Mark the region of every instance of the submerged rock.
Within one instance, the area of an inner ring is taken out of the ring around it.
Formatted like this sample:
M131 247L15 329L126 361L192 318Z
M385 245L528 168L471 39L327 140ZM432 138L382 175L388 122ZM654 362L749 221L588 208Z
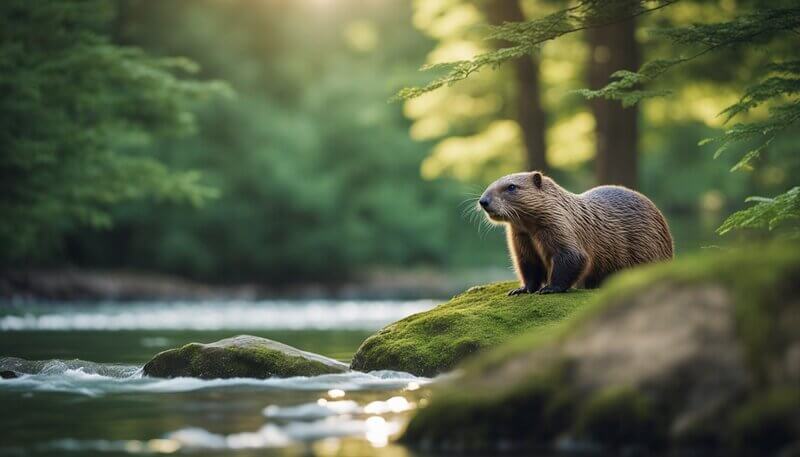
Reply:
M16 372L9 370L3 370L1 371L0 372L0 378L5 379L11 379L18 378L19 376Z
M574 290L564 294L507 296L508 291L516 287L517 283L505 282L475 287L431 310L410 316L386 327L367 339L354 355L351 365L352 370L368 371L375 370L393 370L406 372L421 376L432 376L452 369L466 358L483 350L497 345L524 331L546 326L564 319L587 303L594 292L585 290Z
M406 430L402 441L423 447L480 450L503 447L568 449L601 445L608 449L633 448L709 448L747 454L770 454L800 442L800 245L762 246L746 251L714 251L666 264L641 268L613 278L584 310L552 332L531 331L479 357L464 367L463 375L436 390L429 406L419 411Z
M192 343L182 347L161 352L145 365L143 371L145 375L156 377L195 377L207 379L243 377L261 378L303 376L348 372L348 366L338 361L319 355L303 351L287 345L267 339L248 335L240 335L208 344Z

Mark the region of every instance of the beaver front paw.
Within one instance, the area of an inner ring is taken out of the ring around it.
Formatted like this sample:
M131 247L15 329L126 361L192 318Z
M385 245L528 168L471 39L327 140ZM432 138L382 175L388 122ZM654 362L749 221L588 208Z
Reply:
M551 286L546 286L539 290L537 293L541 294L562 293L567 291L568 289L566 288L554 286L550 285Z
M523 294L529 294L534 293L537 291L527 287L519 287L508 292L508 296L511 296Z

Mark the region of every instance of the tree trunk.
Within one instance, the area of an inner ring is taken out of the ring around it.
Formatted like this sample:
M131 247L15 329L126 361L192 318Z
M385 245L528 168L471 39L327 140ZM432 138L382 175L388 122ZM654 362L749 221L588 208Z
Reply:
M539 65L538 58L533 57L517 59L513 62L517 89L516 112L517 121L522 131L524 144L526 149L526 166L530 170L550 171L546 158L546 143L545 139L546 123L546 117L541 105L539 71ZM490 23L500 25L505 22L520 22L526 20L517 0L491 0L487 5L486 11ZM499 46L508 46L507 42L500 42Z
M638 131L636 106L624 108L618 100L593 99L590 103L596 121L596 153L595 162L597 183L622 185L631 188L637 188L637 149ZM639 63L638 47L635 38L635 19L630 19L612 25L588 30L589 52L589 86L593 89L604 87L608 82L611 74L622 69L634 71L638 69Z

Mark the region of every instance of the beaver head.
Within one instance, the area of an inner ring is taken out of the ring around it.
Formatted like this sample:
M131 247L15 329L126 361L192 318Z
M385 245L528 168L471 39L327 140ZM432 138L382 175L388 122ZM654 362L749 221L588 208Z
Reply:
M544 177L540 171L517 173L504 176L489 185L480 198L478 203L491 221L524 225L522 221L535 220L537 215L551 200L548 196L549 178Z

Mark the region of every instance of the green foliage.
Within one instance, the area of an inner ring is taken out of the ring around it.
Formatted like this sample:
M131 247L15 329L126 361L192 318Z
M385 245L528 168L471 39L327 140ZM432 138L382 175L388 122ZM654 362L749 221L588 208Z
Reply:
M8 262L46 252L58 243L65 230L75 225L108 226L112 223L110 209L121 202L146 197L198 205L215 195L215 191L201 182L196 171L172 171L155 158L132 153L131 148L149 144L155 136L190 134L196 125L190 108L196 101L228 92L224 85L214 82L206 83L182 79L179 75L197 72L196 65L185 59L152 57L138 48L117 46L108 39L113 11L109 2L95 0L30 2L22 0L10 0L0 4L0 82L4 95L0 104L0 151L0 259Z
M766 71L789 75L770 77L748 88L746 92L739 101L722 111L721 115L725 115L726 122L738 115L743 114L767 102L779 100L789 100L786 102L769 108L770 115L766 120L748 123L740 123L733 126L720 137L704 140L701 145L713 142L721 143L713 156L718 157L732 145L744 141L752 140L762 144L745 153L743 158L730 170L734 171L751 167L754 161L760 158L762 152L772 143L776 136L796 123L800 118L800 102L795 98L800 91L800 61L789 61L770 65Z
M800 92L800 61L794 60L769 65L767 71L780 75L770 77L750 87L737 103L730 106L723 111L727 121L738 115L744 114L762 104L773 102L769 109L769 115L765 120L746 123L737 123L718 137L700 143L716 142L720 144L715 153L715 158L719 156L734 144L742 142L755 142L756 146L748 150L730 170L735 171L752 168L754 164L774 141L776 136L796 125L800 118L800 101L797 97ZM753 197L748 198L747 202L757 202L757 205L733 214L718 228L718 233L723 234L735 229L754 228L766 228L772 230L782 223L794 222L793 232L796 234L800 228L796 224L800 211L799 187L795 187L788 191L773 198ZM800 7L794 11L797 24L800 24Z
M354 356L351 368L363 371L390 369L426 376L431 376L451 370L459 363L481 350L495 346L526 330L542 328L565 319L585 304L594 293L587 290L575 290L564 294L507 296L508 291L516 287L516 283L504 282L475 287L432 310L414 315L386 327L365 341Z
M513 46L505 47L483 53L472 59L424 66L423 70L444 71L444 75L421 87L404 88L395 95L394 100L409 99L465 79L484 67L496 68L503 63L532 54L544 43L575 32L612 23L618 20L620 16L633 17L668 6L677 0L620 0L610 1L584 0L573 6L535 20L516 23L506 23L502 25L490 27L486 38L511 42Z
M305 2L293 2L278 10L275 2L197 0L190 2L132 2L120 19L123 40L139 44L154 54L184 55L201 64L204 77L229 81L239 96L203 105L193 111L199 133L190 137L163 138L137 150L142 156L157 158L173 168L202 170L205 181L220 193L200 210L161 203L135 202L116 208L113 230L72 232L67 259L79 265L164 271L209 281L256 281L280 285L292 282L345 280L376 267L473 265L493 256L495 264L506 261L500 235L480 244L478 229L461 215L466 188L450 181L426 181L420 178L420 166L430 144L412 141L399 106L385 103L390 90L385 80L416 73L409 56L416 57L428 41L407 39L413 28L396 17L407 2L363 8L360 2L337 2L336 8L350 13L327 19L324 12ZM378 31L382 47L367 51L354 49L341 36L354 19ZM321 21L309 34L308 21Z
M667 90L642 90L641 86L653 82L663 74L674 67L686 63L717 49L752 43L757 40L763 40L794 29L800 26L800 8L778 8L760 10L740 16L731 21L712 24L694 25L683 27L664 28L652 31L655 37L670 40L673 44L690 46L700 44L702 49L687 56L669 59L657 59L647 62L637 71L618 71L611 76L616 80L597 90L582 90L578 92L588 98L601 98L620 100L624 106L631 106L645 98L669 94ZM730 114L732 107L722 112L729 113L729 118L736 114Z
M717 231L722 235L734 229L749 228L766 229L773 230L782 224L796 222L800 217L800 187L794 187L785 193L773 198L755 197L750 197L745 201L757 203L755 205L743 210L734 213L727 218ZM795 225L794 229L796 234L797 229Z
M658 59L646 63L636 72L625 70L616 71L611 76L614 80L603 88L596 90L582 89L575 92L588 99L603 98L620 100L623 106L627 107L632 106L645 98L667 95L670 91L664 90L646 90L638 88L652 81L672 67L687 60L685 59Z

